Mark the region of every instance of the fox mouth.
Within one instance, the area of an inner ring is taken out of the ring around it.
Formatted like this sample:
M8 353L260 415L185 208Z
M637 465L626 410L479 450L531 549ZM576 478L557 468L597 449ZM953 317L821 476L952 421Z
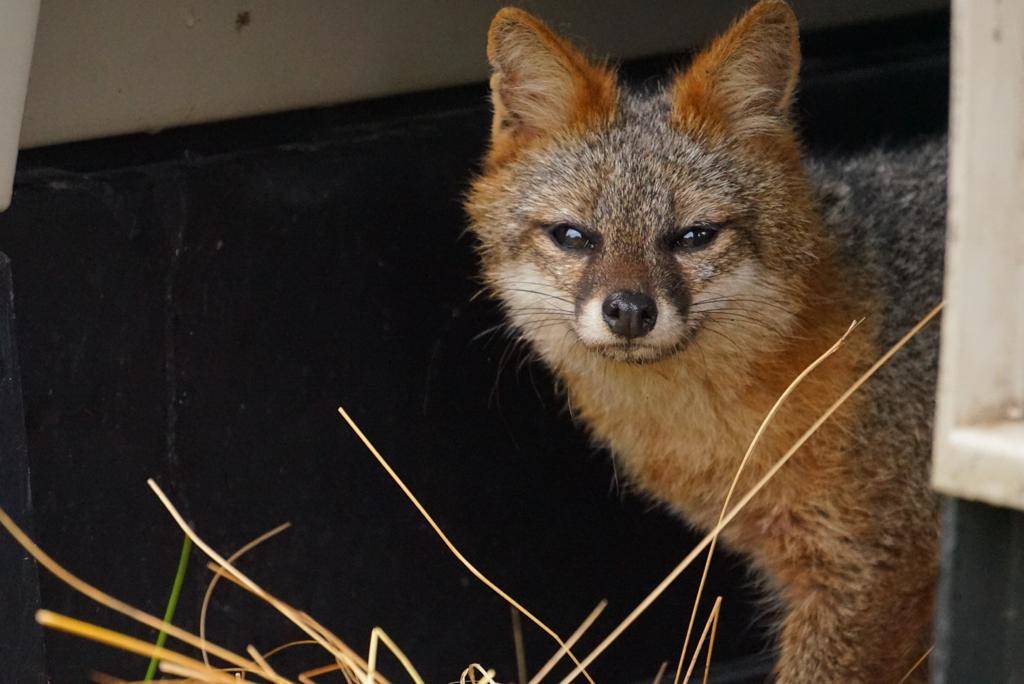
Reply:
M611 360L634 365L644 365L656 363L664 360L681 352L689 345L690 337L684 337L674 344L669 345L644 343L642 339L617 343L590 345L585 345L589 350Z

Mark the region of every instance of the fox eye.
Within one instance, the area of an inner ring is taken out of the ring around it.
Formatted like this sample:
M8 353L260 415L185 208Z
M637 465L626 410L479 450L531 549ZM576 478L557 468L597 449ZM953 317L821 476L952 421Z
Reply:
M716 224L703 223L693 225L683 229L669 236L667 243L670 250L675 251L691 251L703 248L711 243L715 238L720 230L720 226Z
M593 249L596 245L596 239L590 236L587 232L580 228L571 224L561 223L549 227L548 231L554 242L564 249L577 251Z

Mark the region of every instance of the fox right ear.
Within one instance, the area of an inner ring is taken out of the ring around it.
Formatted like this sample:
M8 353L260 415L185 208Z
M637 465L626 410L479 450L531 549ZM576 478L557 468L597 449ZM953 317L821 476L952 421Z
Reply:
M617 99L616 77L612 70L592 63L569 43L552 32L546 25L526 12L515 8L503 8L493 19L488 34L487 56L493 69L490 85L494 112L492 128L492 156L505 157L516 147L556 131L571 128L597 127L609 122L614 115Z
M674 123L691 132L705 130L727 130L736 135L772 132L787 126L800 63L800 54L797 21L786 0L760 0L724 34L719 37L705 50L696 56L688 69L676 78L669 91Z

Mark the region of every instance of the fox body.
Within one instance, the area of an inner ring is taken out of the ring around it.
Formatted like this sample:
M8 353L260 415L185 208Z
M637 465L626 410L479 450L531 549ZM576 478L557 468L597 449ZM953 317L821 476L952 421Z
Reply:
M741 475L737 492L747 491L850 384L940 298L945 202L945 151L940 141L895 154L806 162L789 115L799 64L798 34L794 14L782 0L762 0L660 90L631 93L607 66L591 62L532 16L513 8L500 11L491 26L488 48L494 116L491 147L466 203L489 291L502 303L511 325L555 373L573 410L600 444L607 446L633 485L703 529L713 527L744 452L763 418L791 381L857 319L865 319L843 347L808 378L782 406ZM927 484L937 336L928 329L836 413L723 532L725 543L749 557L780 606L778 681L897 682L928 647L937 563L937 503Z

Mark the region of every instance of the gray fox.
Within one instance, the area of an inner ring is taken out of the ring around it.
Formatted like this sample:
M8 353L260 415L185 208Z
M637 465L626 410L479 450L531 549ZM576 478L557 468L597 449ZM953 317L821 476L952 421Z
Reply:
M747 490L851 382L941 297L945 195L945 142L935 140L898 153L866 154L850 159L803 160L791 113L800 59L796 18L782 0L762 0L657 92L632 92L606 64L592 62L535 18L517 8L502 9L487 35L494 115L490 148L465 202L488 290L504 307L509 324L553 371L576 415L638 489L704 530L713 526L736 468L759 423L788 384L858 318L866 321L784 404L744 472L737 491ZM782 682L897 682L928 648L937 569L938 501L927 483L938 337L934 325L921 334L831 419L723 533L723 542L748 557L780 609L776 678Z

